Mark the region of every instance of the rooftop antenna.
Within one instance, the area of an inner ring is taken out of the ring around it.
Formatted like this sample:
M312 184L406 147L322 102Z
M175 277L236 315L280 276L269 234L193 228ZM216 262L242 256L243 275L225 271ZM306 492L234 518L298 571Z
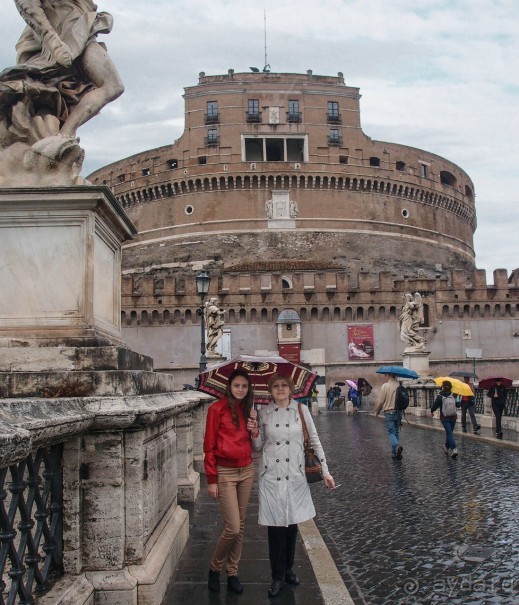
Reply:
M269 73L270 71L270 66L267 61L267 36L266 15L266 9L264 9L264 36L265 58L265 63L264 67L262 71L265 73Z

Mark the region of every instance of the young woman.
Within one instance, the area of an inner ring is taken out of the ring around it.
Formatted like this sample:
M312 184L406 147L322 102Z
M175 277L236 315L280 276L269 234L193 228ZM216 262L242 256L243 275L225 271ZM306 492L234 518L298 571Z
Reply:
M257 430L257 423L249 418L253 402L253 391L250 378L246 371L238 369L231 374L228 382L226 396L212 404L208 410L204 442L205 464L209 496L219 500L224 523L224 527L210 564L208 579L208 589L217 593L220 589L220 571L226 561L227 585L229 591L240 594L244 591L238 577L238 567L241 555L246 510L250 497L255 475L252 459L250 430Z
M294 388L291 378L280 374L274 374L269 381L269 389L273 402L261 408L258 412L258 428L252 426L252 444L255 451L263 450L263 460L259 482L259 524L268 526L268 540L272 579L268 592L270 598L278 596L285 582L296 585L301 582L293 570L297 531L297 524L315 517L315 511L305 473L304 464L304 439L298 403L291 399ZM335 487L334 481L328 470L323 450L308 407L303 405L300 410L304 416L312 445L321 462L325 486L331 488Z

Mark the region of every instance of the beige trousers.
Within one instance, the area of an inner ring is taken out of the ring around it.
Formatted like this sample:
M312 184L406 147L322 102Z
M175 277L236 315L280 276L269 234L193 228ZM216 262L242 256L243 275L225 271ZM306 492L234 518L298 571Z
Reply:
M219 571L227 559L227 575L232 576L238 575L238 566L241 556L246 509L249 501L254 481L255 471L253 464L242 468L235 468L217 467L218 477L217 481L218 489L218 497L224 522L224 528L212 558L210 568L214 571Z

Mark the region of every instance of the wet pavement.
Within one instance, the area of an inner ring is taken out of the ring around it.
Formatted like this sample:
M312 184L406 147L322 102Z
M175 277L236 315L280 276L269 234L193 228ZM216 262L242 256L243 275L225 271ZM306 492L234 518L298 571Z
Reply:
M356 605L408 605L412 604L515 605L519 603L519 483L519 453L516 442L494 440L491 429L482 429L480 437L456 432L459 457L453 460L443 453L444 432L437 420L409 417L412 424L404 423L400 440L404 448L402 461L392 460L383 420L366 414L347 415L341 411L319 413L315 420L331 471L339 487L333 493L316 484L311 488L317 511L316 524ZM240 574L246 592L240 596L228 593L224 582L220 594L212 595L207 590L207 567L222 526L218 503L207 498L204 477L202 491L196 503L190 507L190 538L162 605L185 605L224 604L326 605L308 557L299 539L295 567L303 583L298 587L286 586L277 599L268 601L266 593L270 578L265 528L257 525L257 484L250 504Z
M274 601L267 598L267 590L271 582L266 528L257 524L258 512L258 487L255 483L247 514L242 555L239 571L240 582L244 585L244 594L237 595L227 591L225 570L221 572L221 589L219 593L209 593L207 586L207 577L210 560L223 526L218 502L211 499L207 494L205 475L201 477L202 488L197 502L192 505L181 505L189 511L190 519L190 537L162 605L260 605L274 602L278 605L325 605L311 564L304 550L300 534L297 543L294 570L301 580L301 586L285 585L279 596Z
M339 411L317 416L316 425L336 484L342 484L333 495L315 491L314 500L317 511L316 523L356 604L391 605L442 603L471 605L494 604L511 605L519 602L519 451L507 448L508 443L491 439L491 429L483 429L480 436L456 434L459 456L455 460L443 454L444 431L424 427L442 428L438 421L413 419L424 428L404 423L400 440L404 448L402 461L391 460L389 442L382 419L364 414L349 416Z

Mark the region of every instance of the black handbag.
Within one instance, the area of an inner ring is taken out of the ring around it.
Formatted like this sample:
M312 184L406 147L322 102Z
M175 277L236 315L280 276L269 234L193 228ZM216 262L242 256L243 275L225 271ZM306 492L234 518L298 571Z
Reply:
M302 408L302 404L298 403L299 412L301 420L304 438L305 471L306 477L308 483L314 483L323 480L322 469L321 463L318 457L315 453L311 443Z

